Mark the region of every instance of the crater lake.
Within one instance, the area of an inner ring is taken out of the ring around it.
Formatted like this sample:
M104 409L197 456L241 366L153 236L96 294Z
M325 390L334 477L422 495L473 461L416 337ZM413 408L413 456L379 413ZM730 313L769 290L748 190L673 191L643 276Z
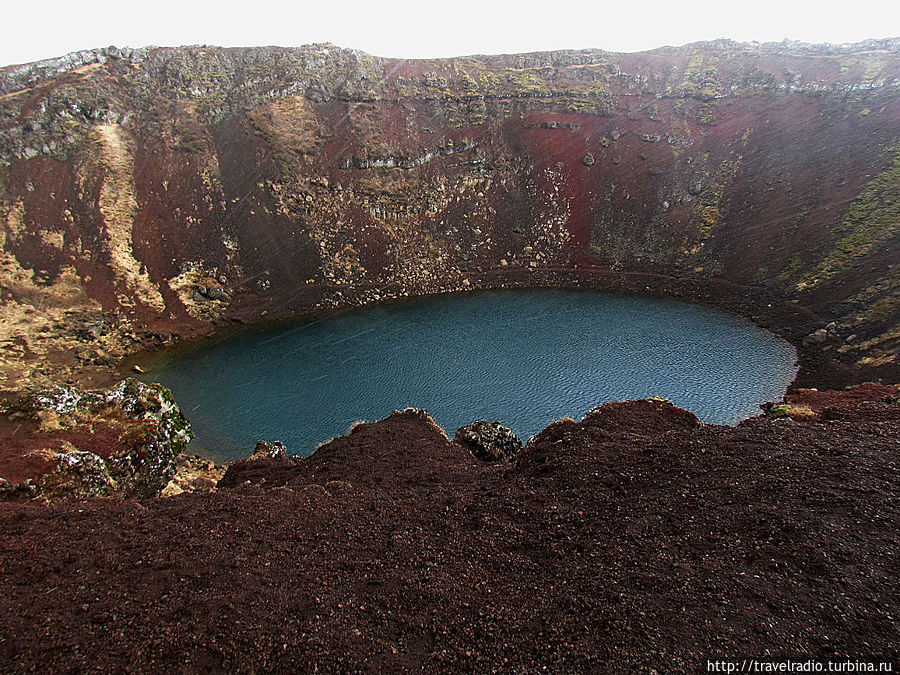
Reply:
M570 290L514 290L432 296L329 313L297 321L244 330L200 340L150 358L144 378L170 387L197 435L188 449L221 462L249 456L257 440L282 441L290 454L307 456L321 443L346 432L354 422L378 420L406 407L425 408L452 438L458 427L480 419L502 422L525 440L555 420L568 416L577 419L607 401L659 396L693 412L705 423L732 424L760 412L759 403L781 399L796 373L796 351L791 344L743 319L716 310L669 299Z

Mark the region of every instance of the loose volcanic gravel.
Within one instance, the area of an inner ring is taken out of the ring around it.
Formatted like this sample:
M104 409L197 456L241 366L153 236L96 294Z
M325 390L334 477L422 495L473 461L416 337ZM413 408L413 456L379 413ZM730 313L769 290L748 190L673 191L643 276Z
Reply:
M306 459L256 459L233 463L215 491L138 502L99 500L51 504L0 504L0 669L4 672L554 672L563 673L700 671L708 658L773 655L873 658L898 653L900 517L900 405L889 399L834 396L812 421L751 419L735 427L703 426L690 414L656 400L607 404L578 423L565 419L545 429L510 463L479 463L419 411L404 411L376 423L359 425Z

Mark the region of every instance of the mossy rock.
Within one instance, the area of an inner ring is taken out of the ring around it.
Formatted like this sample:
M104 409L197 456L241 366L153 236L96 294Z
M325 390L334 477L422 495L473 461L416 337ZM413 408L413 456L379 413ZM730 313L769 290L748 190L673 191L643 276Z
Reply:
M114 444L101 450L90 443L55 454L57 467L37 483L35 496L51 500L66 498L107 497L112 496L146 498L157 496L175 474L175 457L184 451L193 434L189 423L181 412L170 391L158 384L148 384L129 378L106 391L86 392L72 386L52 385L28 392L14 404L15 411L41 420L49 415L59 428L89 430L92 436L98 426L122 430Z
M523 446L521 439L509 428L502 425L496 421L479 420L473 423L459 428L454 440L467 447L475 458L487 462L509 461L515 458Z
M807 421L817 418L817 414L807 406L801 405L794 405L787 403L767 403L760 406L763 410L766 416L771 419L791 419L797 421Z

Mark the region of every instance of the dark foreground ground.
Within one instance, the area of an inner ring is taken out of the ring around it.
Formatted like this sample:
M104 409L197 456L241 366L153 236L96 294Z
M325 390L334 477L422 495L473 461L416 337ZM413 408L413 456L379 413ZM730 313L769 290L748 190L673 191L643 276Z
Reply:
M98 500L50 505L0 503L0 670L52 672L358 671L557 672L697 671L708 657L780 655L873 657L897 654L900 611L900 406L879 387L862 396L810 394L808 405L820 414L812 421L752 419L736 427L698 426L692 415L655 401L609 404L580 422L559 421L540 434L512 465L480 465L420 413L406 411L337 439L306 460L259 460L233 464L217 491L141 502Z

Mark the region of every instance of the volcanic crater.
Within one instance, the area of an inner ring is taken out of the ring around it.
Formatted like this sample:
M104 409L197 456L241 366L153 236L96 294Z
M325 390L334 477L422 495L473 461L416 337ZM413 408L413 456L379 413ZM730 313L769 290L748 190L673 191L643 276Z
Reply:
M0 520L1 670L456 671L692 671L714 657L767 654L842 659L897 655L900 287L900 39L843 45L703 43L632 54L588 50L414 61L381 58L327 44L297 48L105 48L0 70L0 399ZM800 349L800 370L788 398L733 428L705 424L661 399L615 403L549 426L511 459L485 463L412 408L352 429L303 460L285 457L273 439L224 473L183 455L190 429L168 391L124 378L136 355L221 329L402 297L466 290L522 287L587 288L677 297L738 313L786 338Z

